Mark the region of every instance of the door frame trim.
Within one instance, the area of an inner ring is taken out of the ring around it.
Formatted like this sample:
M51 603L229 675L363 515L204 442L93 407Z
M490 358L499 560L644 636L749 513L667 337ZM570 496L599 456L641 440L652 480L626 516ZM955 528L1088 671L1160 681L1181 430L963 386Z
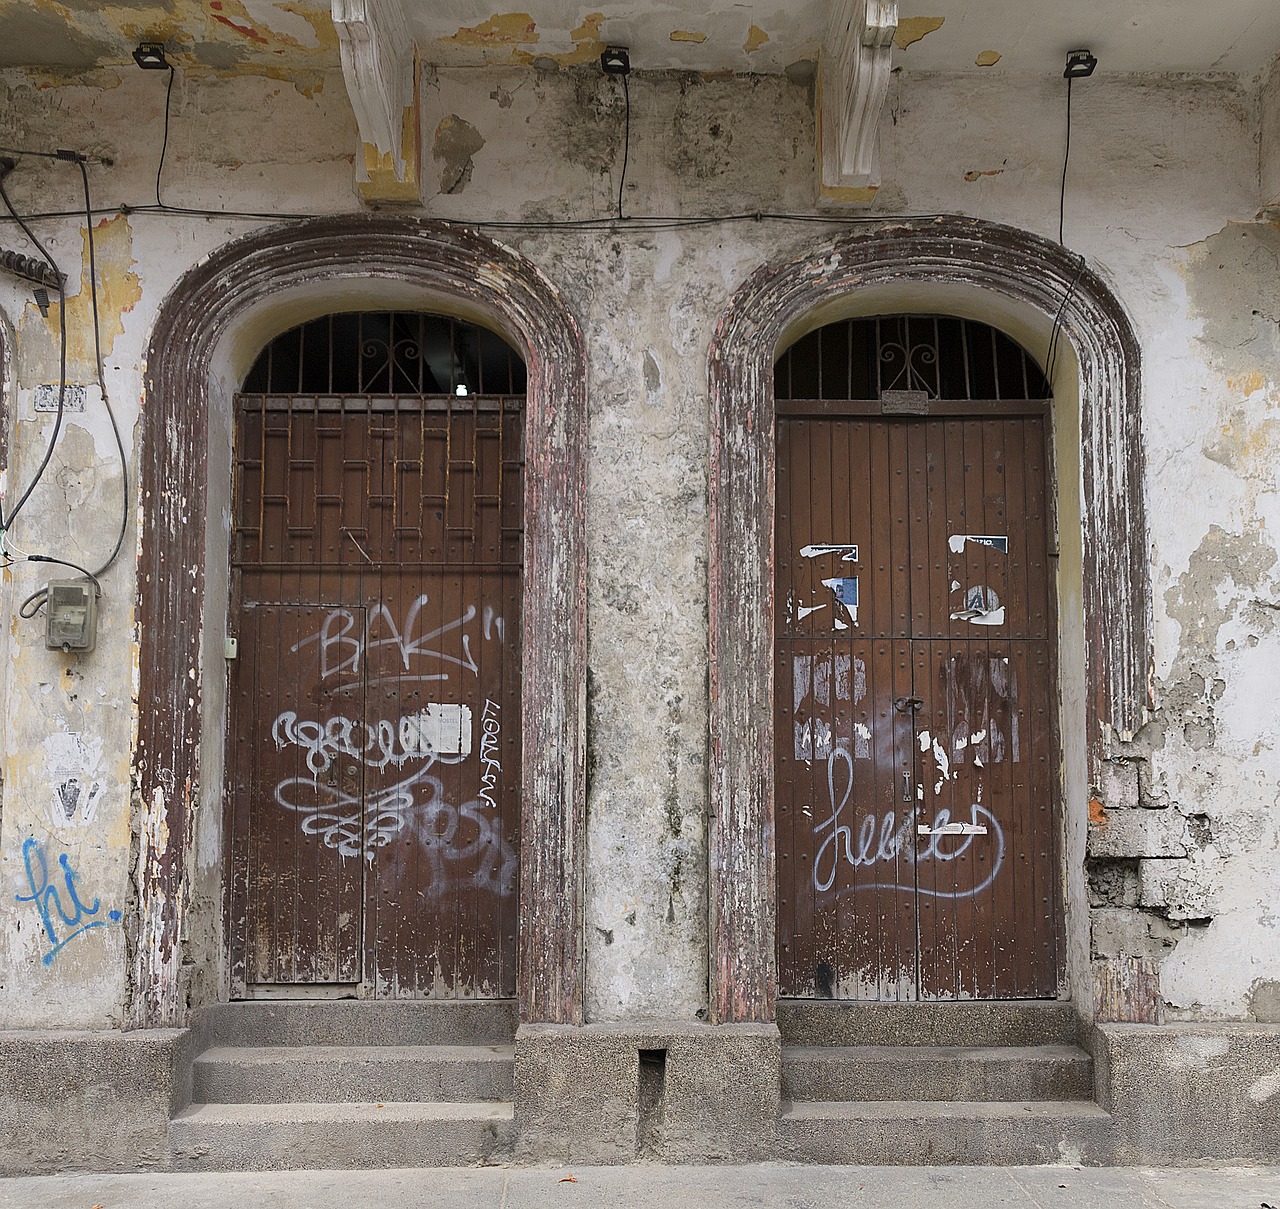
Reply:
M1014 311L1026 330L1009 333L1043 362L1056 324L1070 348L1058 365L1057 390L1078 374L1082 447L1083 595L1088 761L1095 764L1110 733L1130 738L1153 705L1152 593L1146 541L1139 343L1124 308L1101 277L1078 256L1037 235L975 218L908 219L857 230L760 268L737 290L719 319L710 348L710 517L709 978L712 1018L720 1022L769 1022L776 1016L776 881L773 806L773 628L775 421L772 365L783 349L806 332L878 301L881 313L921 310L931 288L972 308L972 316L1008 328L997 315Z
M222 787L215 755L225 721L222 671L206 632L225 621L225 584L210 595L209 570L225 578L226 545L224 520L210 509L210 450L226 438L224 416L211 428L211 404L224 407L266 341L302 321L339 309L390 304L453 311L495 326L521 353L527 365L521 847L517 989L522 1020L558 1023L582 1022L585 807L585 544L586 362L581 327L543 274L530 261L477 232L443 222L399 216L348 214L270 226L220 247L181 277L160 307L149 346L140 427L140 538L135 616L139 691L131 782L138 921L129 938L129 998L124 1015L133 1027L181 1026L199 1001L225 996L225 962L188 937L218 935L201 878L222 865L216 854L195 853L200 812L221 809ZM194 992L183 959L224 970Z

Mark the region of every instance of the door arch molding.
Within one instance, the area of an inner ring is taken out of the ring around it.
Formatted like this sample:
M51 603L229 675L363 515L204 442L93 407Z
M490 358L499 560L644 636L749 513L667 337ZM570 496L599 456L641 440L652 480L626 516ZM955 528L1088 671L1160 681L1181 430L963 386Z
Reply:
M1134 329L1117 297L1084 259L1037 235L972 218L909 219L853 232L758 269L736 292L718 321L710 349L710 756L709 910L712 1013L721 1022L760 1022L774 1019L776 901L773 814L773 626L775 423L772 365L784 347L809 330L845 316L925 309L948 310L998 326L1043 359L1056 318L1068 347L1051 386L1079 391L1086 740L1092 764L1112 731L1127 739L1140 727L1153 703L1152 609L1144 508L1140 352Z
M141 534L136 612L139 702L132 776L137 858L137 927L131 939L129 1019L134 1026L180 1026L189 1010L182 976L183 941L192 908L196 817L200 808L220 810L220 794L202 785L202 746L215 751L223 722L206 640L205 628L220 622L206 608L206 561L223 556L208 536L210 412L218 390L233 392L259 349L279 331L350 302L378 302L453 310L493 325L519 350L527 365L525 512L522 827L517 985L522 1020L578 1024L582 1019L585 802L585 353L581 329L548 280L528 260L472 230L416 218L348 215L273 226L223 246L180 279L161 305L149 347L141 422L140 477Z

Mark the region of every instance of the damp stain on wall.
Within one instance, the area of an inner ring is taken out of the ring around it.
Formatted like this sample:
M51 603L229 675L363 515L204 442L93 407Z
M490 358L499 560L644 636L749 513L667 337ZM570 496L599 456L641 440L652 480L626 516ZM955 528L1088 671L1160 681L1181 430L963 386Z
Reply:
M97 287L98 317L104 360L110 357L117 337L123 333L125 316L142 299L142 283L134 271L133 234L129 217L121 215L98 222L94 229L94 251L98 276ZM93 301L90 285L90 256L88 231L82 231L82 258L79 291L66 298L67 374L70 381L91 382L96 378ZM38 342L44 349L52 348L52 364L56 365L60 326L60 303L53 301L47 317L42 317L34 302L27 305L21 321L20 334L23 341L44 329Z
M436 129L432 149L433 158L442 164L438 191L443 194L461 193L470 182L473 169L473 157L485 146L485 139L475 127L456 114L450 114L442 118Z

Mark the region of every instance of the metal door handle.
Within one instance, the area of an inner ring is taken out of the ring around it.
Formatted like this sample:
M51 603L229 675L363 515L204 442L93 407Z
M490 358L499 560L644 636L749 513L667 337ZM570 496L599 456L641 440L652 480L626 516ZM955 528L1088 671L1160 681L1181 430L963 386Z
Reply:
M913 696L897 698L894 703L895 709L900 712L913 712L919 708L924 704L923 699Z
M903 783L903 792L902 801L909 804L911 800L911 782L910 773L904 770L902 773Z

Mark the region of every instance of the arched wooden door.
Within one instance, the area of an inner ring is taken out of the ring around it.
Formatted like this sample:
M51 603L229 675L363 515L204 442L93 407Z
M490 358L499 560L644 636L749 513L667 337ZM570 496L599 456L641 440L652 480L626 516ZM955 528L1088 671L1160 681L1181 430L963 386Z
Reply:
M302 987L377 996L502 997L514 995L518 888L524 365L497 335L478 327L416 312L330 315L283 334L264 350L237 399L233 590L235 657L231 664L228 760L230 860L229 933L233 994L291 993Z
M790 996L881 1000L1054 997L1062 963L1057 790L1055 637L1045 381L1019 346L987 326L932 315L845 321L816 331L789 349L777 365L775 725L779 994Z

